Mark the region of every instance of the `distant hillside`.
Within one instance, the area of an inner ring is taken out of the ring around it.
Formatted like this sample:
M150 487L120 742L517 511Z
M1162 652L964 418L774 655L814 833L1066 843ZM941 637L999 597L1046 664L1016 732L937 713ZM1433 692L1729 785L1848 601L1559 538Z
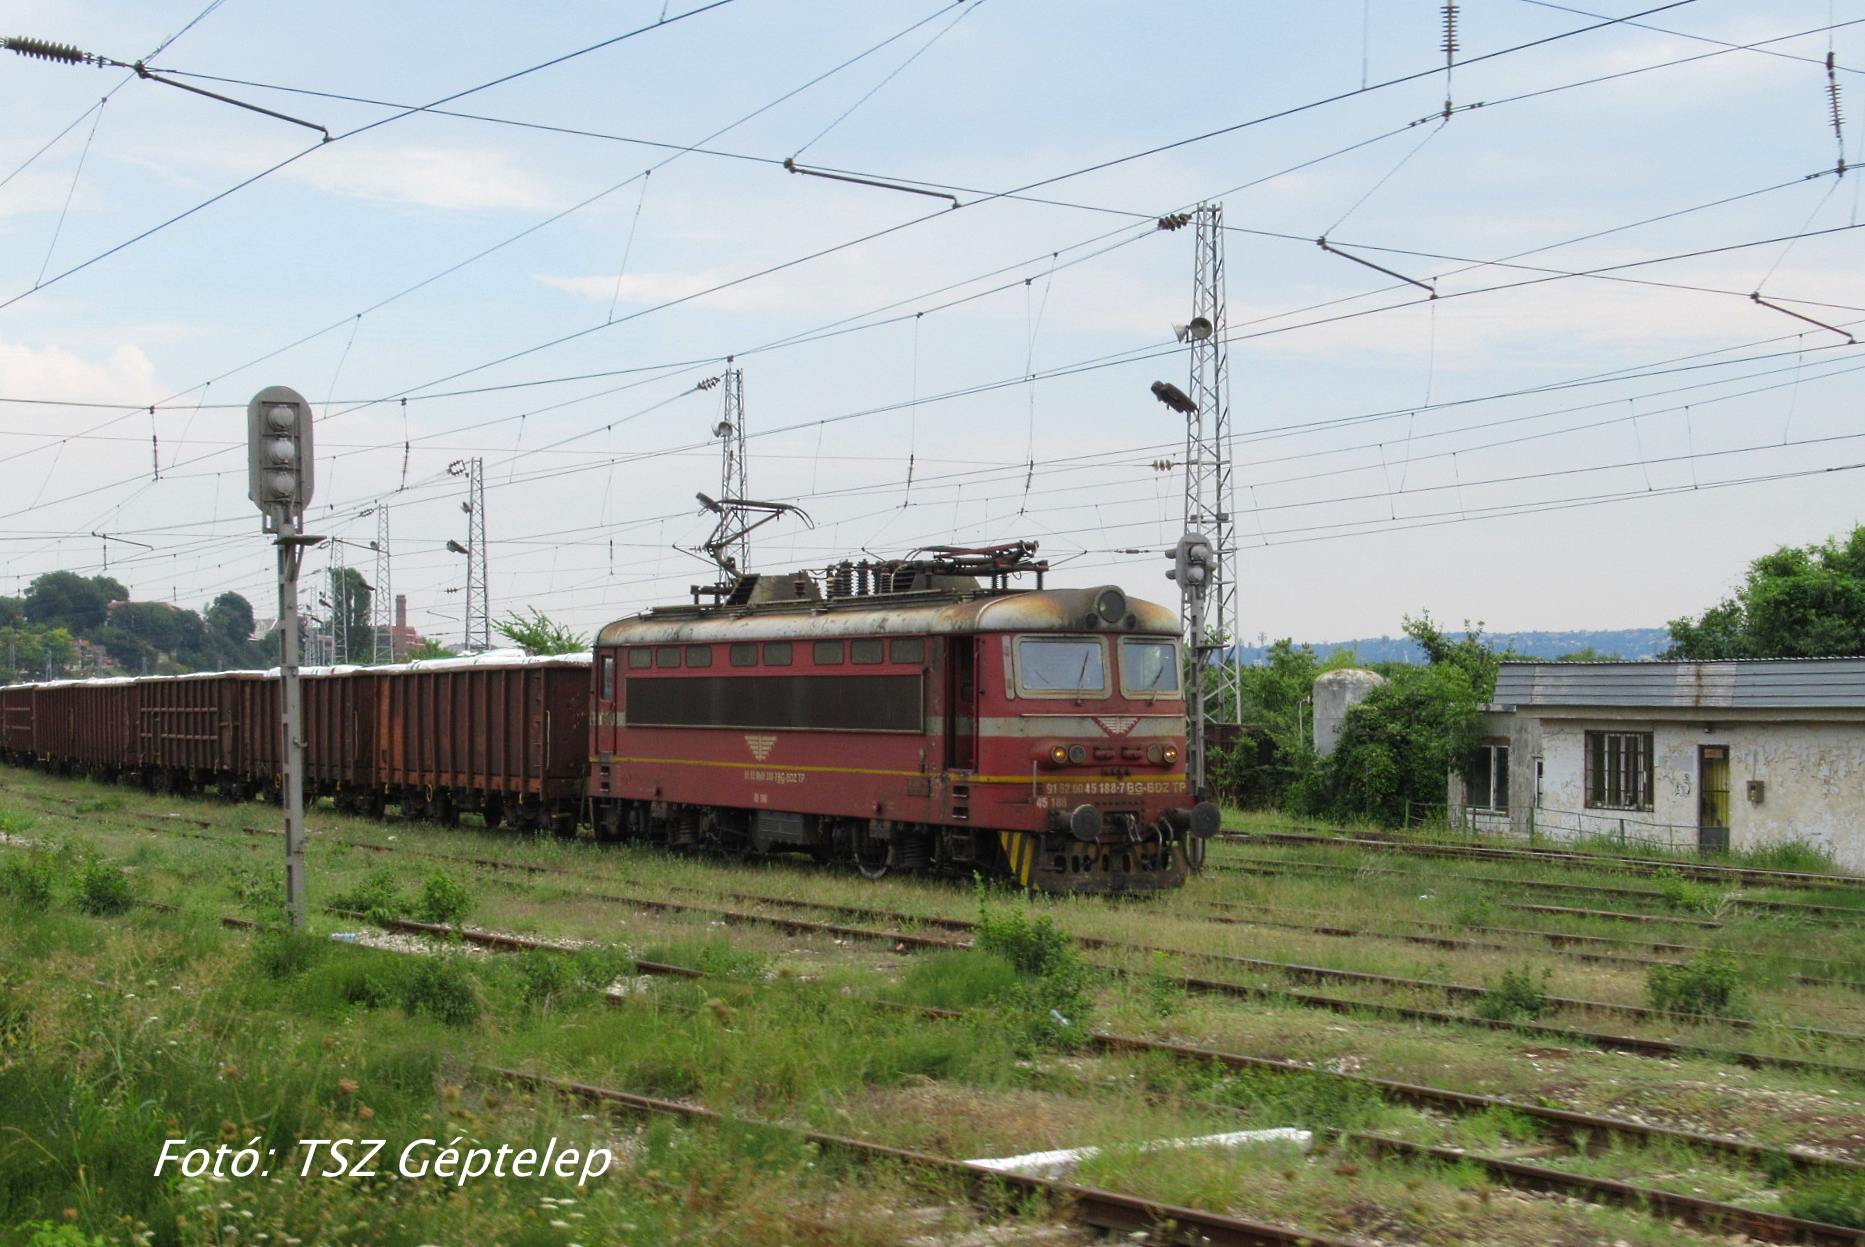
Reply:
M1616 630L1556 632L1539 631L1485 634L1485 640L1499 649L1507 649L1525 657L1551 659L1589 648L1600 654L1631 660L1652 658L1669 644L1668 632L1660 627ZM1404 636L1387 636L1338 642L1307 643L1323 660L1340 650L1351 650L1361 662L1420 662L1424 660L1416 643ZM1266 654L1265 646L1243 646L1238 651L1245 663L1259 662Z

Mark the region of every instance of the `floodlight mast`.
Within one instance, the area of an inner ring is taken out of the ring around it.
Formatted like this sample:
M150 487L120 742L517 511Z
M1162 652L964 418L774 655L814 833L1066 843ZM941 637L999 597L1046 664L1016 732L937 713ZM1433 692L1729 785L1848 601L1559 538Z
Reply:
M278 554L282 801L284 821L287 917L292 928L303 929L306 924L304 840L304 748L299 663L298 581L304 548L322 542L322 538L304 535L304 512L314 489L313 416L308 402L295 390L277 385L260 391L248 404L249 496L264 516L263 531L274 535Z

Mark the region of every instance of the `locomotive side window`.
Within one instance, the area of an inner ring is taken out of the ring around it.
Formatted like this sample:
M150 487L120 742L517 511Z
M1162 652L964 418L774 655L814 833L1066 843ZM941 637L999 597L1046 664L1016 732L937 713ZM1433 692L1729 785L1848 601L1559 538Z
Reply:
M1039 696L1105 696L1108 690L1106 654L1101 638L1027 636L1019 639L1017 645L1019 681L1023 692Z
M885 642L878 638L854 639L850 644L850 658L853 663L859 665L871 665L880 664L885 661Z
M1122 639L1120 645L1121 683L1123 694L1133 696L1166 694L1176 696L1180 688L1180 676L1177 646L1173 640L1165 639L1127 637Z
M813 660L816 665L841 665L844 661L844 642L837 641L816 641L813 647Z
M676 668L680 666L681 658L681 647L675 645L655 646L655 665L660 668Z
M763 646L763 661L766 666L789 666L792 662L793 647L791 642L783 641L781 642L765 642Z
M732 643L729 648L729 660L731 665L737 667L757 666L758 662L758 648L756 643Z
M641 669L651 667L653 663L653 651L648 647L634 647L628 651L628 664L631 669Z
M690 668L703 668L712 666L712 647L708 645L690 645L685 647L685 665Z
M891 661L895 663L921 664L925 661L926 651L924 638L894 638L890 643Z
M600 699L605 702L612 701L614 697L615 681L615 657L613 653L604 653L601 660Z

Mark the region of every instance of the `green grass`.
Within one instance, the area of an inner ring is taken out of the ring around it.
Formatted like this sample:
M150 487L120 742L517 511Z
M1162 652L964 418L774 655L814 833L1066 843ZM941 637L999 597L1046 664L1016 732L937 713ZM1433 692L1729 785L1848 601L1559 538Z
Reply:
M960 1157L1093 1144L1111 1148L1083 1177L1147 1194L1314 1229L1408 1243L1684 1242L1694 1237L1636 1214L1503 1198L1470 1167L1412 1166L1347 1152L1142 1153L1125 1144L1260 1126L1363 1130L1497 1151L1543 1143L1531 1120L1504 1112L1448 1120L1386 1101L1336 1072L1357 1072L1784 1143L1845 1149L1865 1095L1822 1077L1541 1047L1517 1034L1405 1023L1189 994L1172 980L1183 972L1256 983L1276 976L1200 958L1215 953L1481 984L1518 974L1534 993L1643 1003L1643 970L1585 963L1527 938L1502 951L1451 950L1210 920L1209 900L1266 904L1371 928L1457 921L1497 891L1465 875L1505 873L1502 867L1304 847L1263 854L1350 867L1316 877L1205 875L1180 894L1133 901L991 897L998 951L916 953L892 944L725 924L704 906L757 907L736 893L975 919L979 900L968 884L858 878L784 863L752 867L567 841L364 821L315 808L310 815L312 901L404 913L441 872L470 900L473 925L587 944L576 952L487 956L451 943L442 957L416 957L325 939L367 925L317 914L313 938L255 937L220 927L221 913L271 913L280 846L266 806L215 806L6 771L0 813L29 820L42 849L0 848L0 1125L0 1247L30 1242L40 1221L126 1243L140 1221L156 1243L231 1241L220 1226L330 1243L896 1243L929 1231L897 1213L934 1207L954 1234L974 1216L954 1193L801 1149L784 1133L608 1118L584 1104L524 1094L484 1076L495 1063ZM182 1183L146 1175L170 1131L217 1143L226 1127L237 1137L455 1137L625 1143L614 1178L589 1187L414 1183ZM1840 1061L1864 1056L1772 1025L1776 1020L1865 1029L1865 997L1788 983L1783 966L1858 964L1849 933L1732 915L1714 934L1665 923L1634 934L1765 954L1737 961L1762 1031L1750 1035L1664 1020L1656 1029ZM1299 1062L1313 1074L1240 1073L1147 1054L1114 1055L1031 1031L1029 1014L1059 976L1097 1027ZM1676 1172L1640 1174L1628 1154L1623 1175L1779 1203L1793 1194L1767 1175L1676 1157ZM86 912L78 870L85 859L171 911ZM1087 970L1063 935L1181 948L1177 956L1096 950L1125 976ZM1506 872L1522 879L1655 886L1620 875L1529 863ZM703 969L705 980L635 979L629 955ZM671 914L598 900L594 893L646 896L700 906ZM1538 915L1537 928L1624 935L1626 928ZM53 863L42 905L6 882ZM965 1010L939 1021L875 1001ZM488 871L456 858L500 858L535 870Z

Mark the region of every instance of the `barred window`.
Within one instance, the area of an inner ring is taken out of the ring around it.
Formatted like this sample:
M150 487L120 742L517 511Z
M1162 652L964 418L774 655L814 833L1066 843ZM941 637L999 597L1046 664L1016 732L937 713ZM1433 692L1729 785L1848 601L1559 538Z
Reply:
M1585 804L1590 808L1648 811L1652 809L1652 732L1587 731L1585 738L1587 787Z

